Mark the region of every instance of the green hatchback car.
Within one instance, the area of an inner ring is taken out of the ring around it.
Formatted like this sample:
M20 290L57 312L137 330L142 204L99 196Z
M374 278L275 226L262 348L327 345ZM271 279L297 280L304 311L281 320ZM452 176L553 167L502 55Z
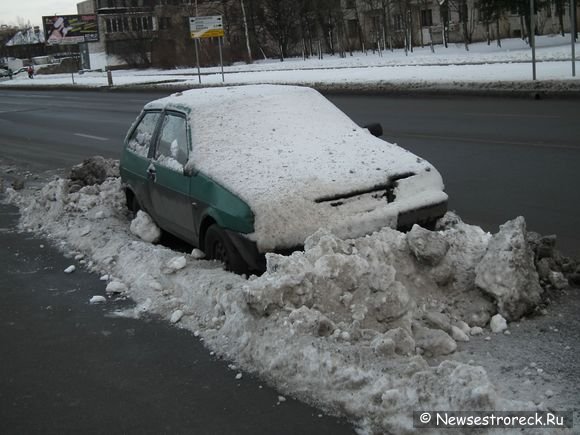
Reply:
M447 200L441 176L431 164L407 151L373 136L368 129L360 127L314 89L302 87L267 85L198 89L176 94L148 103L127 134L121 160L121 170L128 206L132 211L145 210L162 229L200 248L208 258L222 261L227 269L240 273L265 270L267 252L287 253L302 247L306 239L320 228L325 228L342 238L360 237L386 227L405 229L416 223L429 224L447 212Z

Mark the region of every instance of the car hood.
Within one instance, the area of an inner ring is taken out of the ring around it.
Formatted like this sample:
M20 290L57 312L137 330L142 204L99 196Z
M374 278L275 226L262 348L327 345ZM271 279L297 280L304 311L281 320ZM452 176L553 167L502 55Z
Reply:
M388 214L384 209L389 202L379 194L401 178L397 184L410 186L407 193L401 192L398 197L424 195L423 202L434 200L434 193L440 200L443 186L440 176L432 165L408 151L373 136L365 129L360 127L315 90L300 87L263 85L189 91L165 100L165 107L190 108L193 150L188 165L202 172L244 200L255 213L255 233L251 236L262 250L301 245L306 237L321 227L340 228L339 233L345 237L361 235L361 218L383 223L374 229L396 222L396 209L391 205Z

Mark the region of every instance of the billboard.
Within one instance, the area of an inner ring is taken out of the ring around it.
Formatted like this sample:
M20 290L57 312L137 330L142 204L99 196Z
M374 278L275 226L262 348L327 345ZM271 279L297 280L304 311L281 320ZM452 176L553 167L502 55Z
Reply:
M45 36L45 40L47 44L72 44L98 41L99 37L97 19L97 15L92 14L86 15L64 15L46 16L42 17Z

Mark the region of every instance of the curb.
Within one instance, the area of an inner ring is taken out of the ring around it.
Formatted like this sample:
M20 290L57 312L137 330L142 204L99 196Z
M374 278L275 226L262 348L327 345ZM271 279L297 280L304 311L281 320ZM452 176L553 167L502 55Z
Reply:
M532 98L536 99L545 98L580 98L580 80L564 80L562 81L539 81L487 82L419 82L397 83L386 82L341 84L337 83L321 83L317 82L309 83L275 83L282 85L309 86L324 94L351 94L372 95L457 97L464 96L491 97ZM158 82L132 85L112 86L114 87L102 86L98 87L81 85L28 85L0 86L0 90L29 90L52 91L58 90L71 91L116 92L140 92L163 93L185 91L185 90L202 88L247 85L243 83L234 83L202 85L186 85L171 81L163 83Z

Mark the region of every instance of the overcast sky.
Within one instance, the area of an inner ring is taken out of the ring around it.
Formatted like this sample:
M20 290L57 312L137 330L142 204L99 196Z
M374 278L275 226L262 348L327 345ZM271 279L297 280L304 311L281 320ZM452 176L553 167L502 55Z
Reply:
M32 25L41 25L41 17L57 14L77 14L76 5L78 1L72 0L69 1L65 0L0 0L0 24L9 24L16 25L21 19L26 24L29 20Z

